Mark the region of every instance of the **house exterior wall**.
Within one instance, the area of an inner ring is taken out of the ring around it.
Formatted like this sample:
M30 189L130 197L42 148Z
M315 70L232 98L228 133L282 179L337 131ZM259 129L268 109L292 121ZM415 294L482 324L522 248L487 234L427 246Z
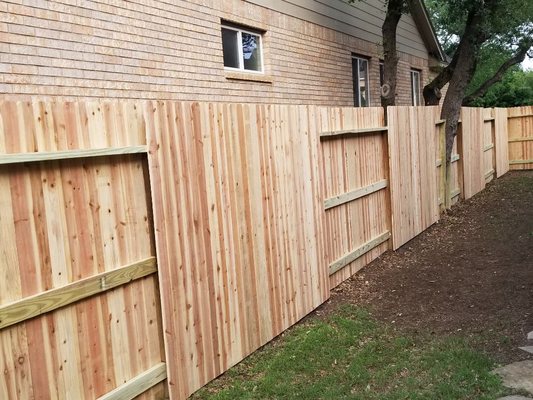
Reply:
M129 0L86 0L30 1L4 0L0 5L0 91L10 98L26 98L31 97L167 99L208 101L313 104L352 106L353 96L351 54L369 57L371 105L379 105L379 74L380 42L374 32L364 40L347 33L346 23L320 22L312 12L293 15L260 5L263 1L223 0ZM221 19L264 30L263 40L265 75L260 77L256 75L228 73L223 66L221 34ZM398 104L411 104L411 94L409 69L415 68L421 71L423 83L428 79L428 54L420 47L421 39L412 31L413 21L408 15L403 22L399 71ZM298 0L299 7L325 7L326 1ZM282 11L291 1L268 1ZM374 25L380 23L375 15L371 18ZM339 8L353 6L338 3Z

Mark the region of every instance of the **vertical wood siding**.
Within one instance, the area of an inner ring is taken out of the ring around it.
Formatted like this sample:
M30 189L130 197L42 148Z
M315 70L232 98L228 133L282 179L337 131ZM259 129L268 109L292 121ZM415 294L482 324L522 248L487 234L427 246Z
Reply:
M328 298L329 288L324 262L323 221L323 196L320 190L319 149L314 107L162 102L149 102L145 110L149 148L149 165L152 187L157 252L163 309L163 320L171 397L181 398L193 392L293 324Z
M436 222L439 217L439 203L437 185L437 172L435 155L438 144L439 130L436 123L439 111L437 107L394 107L388 109L388 117L389 133L388 137L390 178L391 184L392 226L393 249L398 248Z

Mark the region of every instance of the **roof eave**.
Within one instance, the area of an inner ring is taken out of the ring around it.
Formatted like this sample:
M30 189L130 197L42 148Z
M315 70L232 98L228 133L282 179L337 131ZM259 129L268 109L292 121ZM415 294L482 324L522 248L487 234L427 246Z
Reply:
M445 63L447 62L447 58L441 46L436 34L428 12L423 0L408 0L409 7L412 16L419 30L429 52L432 56Z

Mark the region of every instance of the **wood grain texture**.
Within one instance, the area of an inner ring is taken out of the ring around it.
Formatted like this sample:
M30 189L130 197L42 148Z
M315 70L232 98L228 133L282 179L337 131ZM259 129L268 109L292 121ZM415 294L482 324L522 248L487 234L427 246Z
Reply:
M439 134L440 130L437 124L439 111L437 107L389 107L388 114L389 135L388 133L390 179L392 214L392 234L393 248L397 249L429 227L439 219L439 205L438 180L439 170L435 167L439 146Z
M496 177L500 177L509 171L509 143L507 109L503 108L493 108L494 122L494 142L495 150L494 150Z
M0 165L11 164L15 164L29 162L54 161L68 159L73 159L98 157L129 154L147 153L147 147L143 145L141 146L136 146L94 149L73 150L50 152L21 153L9 154L0 154Z
M135 154L72 160L48 161L0 166L0 306L66 286L96 275L111 272L121 267L155 255L149 201L146 192L146 155ZM94 399L112 390L163 360L157 281L152 275L1 330L0 335L0 363L3 373L0 383L0 399L60 398ZM126 102L4 102L0 103L0 154L73 151L146 145L143 116L135 104Z
M533 106L525 106L506 109L508 116L508 158L510 161L510 169L514 170L529 169L533 169L533 141L527 140L533 136Z
M98 398L98 400L132 400L156 385L166 379L166 363L159 363L110 392Z
M485 110L481 108L463 107L461 114L462 123L461 126L461 144L460 153L462 161L463 177L463 195L466 200L470 198L484 189L486 184L485 174L489 168L487 168L490 162L487 158L492 154L486 154L483 150L490 136L490 122L485 123L484 118ZM489 126L486 129L485 125Z
M155 273L157 268L154 256L150 258L98 274L94 276L79 280L61 287L48 290L31 296L25 297L15 302L4 305L0 305L0 329L66 306L94 295L99 294L130 282Z
M162 102L151 102L145 108L149 149L149 159L162 304L170 394L172 398L184 398L296 322L328 298L329 289L323 239L323 196L319 183L319 138L315 123L316 107Z
M369 241L364 244L341 258L333 263L329 267L329 274L332 275L353 262L362 256L375 248L390 239L390 232L386 232Z
M372 127L366 128L350 129L334 131L325 132L321 132L320 135L323 139L324 138L339 136L353 135L362 134L367 134L371 133L384 132L388 131L388 127L384 126L385 127Z
M322 190L328 200L388 179L386 130L376 130L376 127L384 126L384 116L382 108L322 108L318 109L318 132L327 132L371 129L372 134L340 136L321 140ZM325 210L325 247L327 258L327 265L331 264L384 232L390 229L389 189L385 188L350 202ZM350 277L389 248L388 242L384 242L330 276L330 284L333 288Z
M496 136L495 127L495 119L493 116L493 109L483 109L483 118L484 122L483 129L483 155L482 155L484 162L484 175L486 184L496 177L495 173L496 153L494 149L495 147Z
M331 198L324 201L324 207L326 210L358 199L378 191L384 189L388 186L388 182L385 178L383 180L355 190Z

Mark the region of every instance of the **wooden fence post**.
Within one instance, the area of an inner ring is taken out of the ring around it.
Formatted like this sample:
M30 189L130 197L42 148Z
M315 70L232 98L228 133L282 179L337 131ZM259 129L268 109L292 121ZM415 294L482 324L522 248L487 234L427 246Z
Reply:
M440 212L442 212L448 208L448 200L449 186L448 181L449 179L448 168L446 160L446 149L445 124L445 120L438 121L439 127L439 132L440 154L441 163L440 168L440 182L439 195L441 202L439 206Z

